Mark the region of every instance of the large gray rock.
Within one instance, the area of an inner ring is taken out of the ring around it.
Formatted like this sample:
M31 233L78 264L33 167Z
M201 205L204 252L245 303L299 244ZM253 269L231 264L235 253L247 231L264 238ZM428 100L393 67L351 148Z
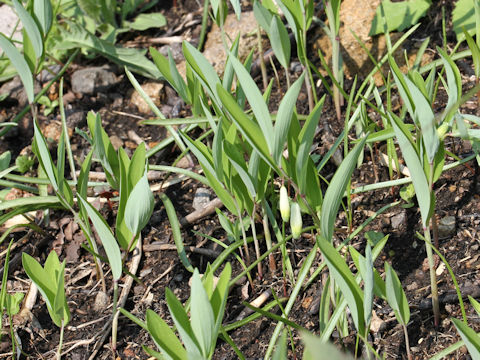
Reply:
M117 83L117 78L114 72L108 68L102 67L91 67L75 71L72 75L71 81L72 87L73 92L82 94L87 95L93 95L100 92L105 92Z

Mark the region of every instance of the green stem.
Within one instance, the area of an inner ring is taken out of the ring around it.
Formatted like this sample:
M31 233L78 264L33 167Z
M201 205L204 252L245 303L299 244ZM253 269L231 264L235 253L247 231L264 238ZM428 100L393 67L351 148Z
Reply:
M76 182L77 180L75 169L75 165L71 148L70 140L70 136L68 135L68 131L65 114L63 100L63 76L60 80L59 99L59 104L62 126L64 134L65 143L67 151L67 156L69 161L70 169L72 180Z
M265 209L265 205L262 208L263 217L262 222L267 249L269 251L272 247L272 242L270 230L269 228L268 217L267 213ZM272 253L269 256L269 269L271 273L272 273L276 271L276 263ZM265 200L261 201L264 205Z
M65 323L64 325L64 321L62 318L61 325L60 334L60 338L57 351L57 360L60 360L61 358L61 352L63 343L64 329Z
M253 213L250 219L251 222L252 234L254 240L254 244L256 256L257 260L259 258L261 254L260 253L259 245L256 233L255 222L254 213L255 215L255 204L254 206ZM261 280L263 277L263 273L262 264L260 261L257 265L258 272L258 276Z
M116 346L117 336L118 322L119 312L117 308L118 304L118 281L114 279L113 305L112 306L112 350L114 360L116 357Z

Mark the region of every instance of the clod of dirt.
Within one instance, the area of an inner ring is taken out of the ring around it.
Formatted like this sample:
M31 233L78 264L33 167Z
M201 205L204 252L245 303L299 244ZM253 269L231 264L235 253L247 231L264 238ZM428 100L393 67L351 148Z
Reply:
M109 304L110 300L108 296L105 292L101 291L99 291L96 296L95 299L93 309L97 312L102 312Z
M164 84L159 82L147 82L141 86L144 91L151 99L155 105L159 106L162 96L162 91L164 87ZM136 106L139 112L144 114L148 114L152 112L150 108L137 91L133 91L130 98L130 103Z
M114 72L108 68L104 67L91 67L79 70L78 70L73 73L71 78L72 88L73 92L88 95L92 95L98 92L104 93L114 85L117 83L117 78Z

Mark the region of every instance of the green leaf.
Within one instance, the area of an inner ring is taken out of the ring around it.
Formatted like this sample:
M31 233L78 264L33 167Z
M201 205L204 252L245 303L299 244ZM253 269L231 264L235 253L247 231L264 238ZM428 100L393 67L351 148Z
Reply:
M199 344L202 351L202 355L206 358L208 357L211 349L214 349L216 340L213 333L215 323L213 311L206 292L203 286L197 269L193 272L190 302L191 306L190 310L191 316L191 323L192 329L197 338Z
M41 57L43 53L43 40L40 32L35 21L29 13L25 9L18 0L11 0L14 6L18 16L22 23L24 28L26 31L34 49L37 59Z
M7 314L12 316L18 314L20 310L20 305L23 299L25 294L23 293L14 293L13 295L11 294L6 294L6 303L5 305Z
M254 2L253 9L255 18L258 23L266 32L270 31L270 25L272 21L273 16L267 8L266 9L259 0L255 0Z
M327 241L331 241L333 235L334 225L338 210L346 189L347 185L356 166L358 157L363 150L367 137L365 135L360 142L351 150L342 162L335 173L326 191L322 206L321 217L321 234Z
M362 277L364 281L364 300L363 298L365 324L369 325L372 317L373 300L374 290L374 267L373 263L371 246L368 244L365 251L365 258L360 261L360 266L363 267L363 273Z
M64 271L65 267L65 259L60 266L56 274L57 278L57 286L54 303L53 309L57 319L56 325L60 327L65 326L69 323L70 319L70 314L65 293ZM57 255L53 250L50 254L54 253L56 257Z
M319 236L317 243L324 257L331 275L338 285L344 296L350 309L357 331L363 336L365 333L363 304L363 293L347 265L341 256L329 241Z
M390 265L385 261L385 269L386 277L385 281L386 285L386 293L387 301L394 311L398 321L403 325L407 325L410 319L410 311L407 299L402 287L401 283L397 275Z
M187 360L187 354L181 343L172 330L161 317L157 315L154 311L147 309L146 316L146 320L148 331L157 346L162 352L162 354L167 356L171 359L178 360Z
M31 104L34 100L34 87L33 76L31 71L24 57L20 53L17 49L7 37L0 32L0 46L9 59L17 71L19 75L26 92L28 101Z
M389 32L395 30L401 31L414 25L418 22L420 18L426 15L427 11L431 5L431 0L411 0L399 2L393 2L390 0L383 0L381 4L377 8L375 16L370 29L369 36L371 36L384 33L383 17L382 15L381 6L383 6L387 27Z
M472 306L475 310L480 317L480 303L471 296L469 294L468 298Z
M451 319L460 335L462 339L463 339L468 350L473 359L480 359L480 338L476 332L461 321L457 319L453 318Z
M127 24L131 29L135 30L142 31L146 30L150 28L158 28L163 27L167 24L165 16L161 13L142 13L137 16L132 23Z
M128 191L130 192L142 177L144 177L146 161L146 147L143 141L137 148L134 153L129 164L128 169Z
M388 115L397 137L399 145L406 163L411 175L421 213L423 227L426 228L429 220L432 200L432 197L426 176L422 165L415 149L408 136L409 135L408 130L406 130L402 121L394 113L389 113Z
M166 288L165 292L165 296L170 313L179 333L182 340L189 355L193 355L200 359L202 355L201 354L200 346L191 325L190 321L184 308L180 302L169 288Z
M173 238L181 261L184 266L188 271L193 272L193 267L189 261L184 248L182 234L181 236L180 224L177 217L175 209L171 201L165 193L161 193L160 198L164 204L167 215L171 225L172 233Z
M122 272L122 262L120 250L118 245L108 225L105 220L92 205L85 200L80 196L78 196L78 200L83 205L87 212L101 240L111 267L114 280L118 281L120 279Z
M263 136L268 146L269 152L271 155L274 149L273 142L273 125L267 105L264 100L261 93L256 84L241 62L232 56L230 59L241 86L251 107L260 128L262 130Z
M34 0L34 13L40 27L42 31L44 37L46 37L51 27L53 19L53 12L52 5L50 0Z
M154 204L154 198L148 182L146 173L137 183L130 194L126 204L125 215L125 221L128 229L137 237L140 232L147 224L153 212Z
M461 40L463 35L463 27L468 32L473 35L475 32L476 25L475 16L474 4L476 0L458 0L452 13L452 17L453 29L456 35L458 40Z
M59 190L59 186L57 182L57 178L56 169L54 165L45 139L39 128L38 122L34 118L34 138L35 142L33 148L37 156L42 167L45 171L50 182L56 192L60 191Z
M229 92L226 91L221 85L217 85L217 90L222 103L231 115L232 119L250 144L268 164L270 164L275 171L277 167L270 154L269 146L258 124L245 115L244 111L240 108ZM273 138L273 126L270 135Z
M300 91L304 81L304 74L302 74L290 87L280 103L277 114L274 130L273 153L273 159L280 168L281 165L281 159L289 129L292 116L296 108L296 102Z
M462 97L462 83L460 71L450 56L441 48L437 47L438 52L439 52L443 62L447 78L448 89L448 101L446 106L444 110L444 114L447 114L452 107L456 106L457 101ZM446 119L443 121L448 121L451 119ZM472 52L472 57L474 57L473 54Z
M319 338L310 333L306 332L302 332L301 336L302 340L305 344L305 348L303 356L303 360L315 360L319 358L333 360L354 360L351 356L341 352L333 345L328 342L324 342Z
M472 54L472 59L474 64L475 76L480 79L480 49L475 41L471 35L464 29L463 29L465 37Z
M11 155L10 151L4 151L0 156L0 171L2 171L8 168L9 165L11 160Z
M274 15L271 21L269 35L272 48L278 60L282 66L286 69L288 69L290 62L291 50L290 39L287 30L285 26L278 16Z

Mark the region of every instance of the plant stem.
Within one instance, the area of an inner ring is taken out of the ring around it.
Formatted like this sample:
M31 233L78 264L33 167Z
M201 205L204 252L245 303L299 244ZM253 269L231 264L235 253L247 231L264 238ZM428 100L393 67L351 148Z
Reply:
M114 360L116 357L116 344L117 336L118 320L119 312L117 308L118 304L117 305L118 299L118 281L114 280L113 304L112 307L112 353Z
M57 360L60 360L61 358L61 352L63 343L64 329L64 321L62 318L60 333L60 338L57 351Z
M60 80L59 99L59 106L61 118L62 125L62 129L64 133L64 137L68 160L69 160L70 169L72 180L76 182L77 180L74 161L70 142L70 138L68 134L68 130L66 120L63 101L63 76Z
M407 354L407 356L408 360L412 360L413 359L410 351L410 348L408 335L407 328L406 324L402 324L404 334L405 338L405 343Z
M262 222L263 226L265 239L267 248L267 250L270 250L272 246L272 242L270 230L269 228L268 217L267 213L264 206L262 207L263 217ZM269 254L269 269L271 273L275 272L276 270L276 263L273 254Z
M262 43L261 30L259 25L257 25L257 34L258 50L259 54L260 66L262 76L263 86L263 91L267 91L266 90L268 86L268 82L266 68L264 60L264 54L263 47Z
M424 226L423 230L424 232L424 236L426 240L426 249L429 266L430 278L431 286L432 302L434 317L434 323L436 327L439 325L439 319L440 317L439 312L439 308L438 293L436 276L435 267L432 249L430 244L431 244L430 230L429 230L428 226Z
M260 256L260 252L258 240L256 235L255 220L254 216L255 212L255 204L254 207L252 215L250 219L251 222L252 234L254 240L254 244L256 256L257 260ZM261 262L258 262L257 267L258 272L258 276L261 280L263 277L263 270Z

